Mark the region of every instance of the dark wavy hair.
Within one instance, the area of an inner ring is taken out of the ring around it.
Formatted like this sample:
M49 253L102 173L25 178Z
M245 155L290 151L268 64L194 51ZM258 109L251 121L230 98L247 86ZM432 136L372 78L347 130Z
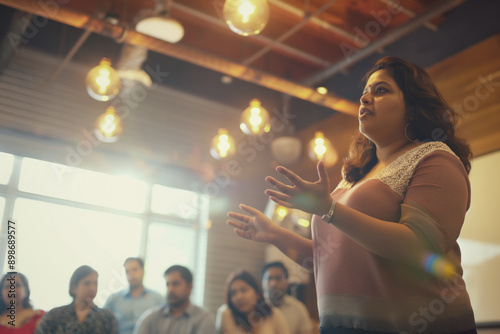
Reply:
M252 324L256 319L261 320L271 315L272 311L271 307L265 302L261 288L253 276L249 272L242 270L238 270L232 273L231 273L226 282L225 293L226 304L231 311L237 326L247 331L251 332L253 327ZM238 279L243 281L252 287L258 296L254 311L248 316L238 310L231 300L231 295L230 290L232 283Z
M98 275L97 271L91 267L87 265L82 265L75 270L70 279L69 289L69 293L71 297L75 298L75 296L72 290L77 287L79 282L84 278L90 275L90 274L94 274Z
M387 56L378 60L374 66L365 74L363 80L365 84L373 73L379 70L386 70L396 83L402 92L409 121L408 128L413 140L422 142L437 141L444 142L458 156L465 168L466 172L470 173L472 154L468 145L464 139L457 138L455 134L455 127L458 121L458 117L456 113L447 103L441 95L425 70L403 59L396 57ZM349 182L357 182L367 174L378 161L376 155L376 145L362 134L358 132L354 137L351 144L348 157L344 161L343 170L344 178Z
M11 276L15 276L16 278L21 280L24 289L26 294L25 298L23 298L22 302L22 306L25 308L31 308L33 307L30 301L30 290L28 282L26 276L21 273L17 272L18 273L10 272L4 275L1 280L1 289L3 289L3 286L6 280ZM1 296L0 297L0 314L1 314L6 310L7 306L8 306L6 300L5 302Z

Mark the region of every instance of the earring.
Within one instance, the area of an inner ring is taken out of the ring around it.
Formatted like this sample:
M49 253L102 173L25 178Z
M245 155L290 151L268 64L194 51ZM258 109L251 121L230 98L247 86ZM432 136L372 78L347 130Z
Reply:
M407 133L407 128L408 130L409 123L407 123L405 127L404 133L407 140L414 143L419 141L417 140L419 139L413 139L415 140L410 139Z

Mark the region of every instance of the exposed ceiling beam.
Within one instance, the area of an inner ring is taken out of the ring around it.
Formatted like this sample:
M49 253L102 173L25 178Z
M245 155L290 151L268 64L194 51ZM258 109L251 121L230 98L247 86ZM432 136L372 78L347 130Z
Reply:
M126 31L123 27L110 24L108 21L92 18L87 14L74 11L65 6L49 7L43 1L35 0L0 0L0 4L57 21L75 27L88 30L92 32L104 35L134 45L145 47L153 51L182 60L225 74L286 94L338 111L354 116L358 113L359 104L330 94L324 95L317 93L315 89L256 70L249 67L210 55L180 44L172 44L140 34L133 30Z
M467 0L442 0L428 10L378 39L366 47L355 52L350 56L346 57L341 61L322 71L302 81L302 84L309 86L313 86L344 70L381 49L393 43L397 40L413 31L431 19L448 11L466 1Z

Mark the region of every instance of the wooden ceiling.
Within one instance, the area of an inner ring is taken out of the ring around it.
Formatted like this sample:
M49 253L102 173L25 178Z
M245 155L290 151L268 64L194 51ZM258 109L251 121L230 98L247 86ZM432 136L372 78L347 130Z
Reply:
M422 14L443 4L448 3L443 12L424 23L430 30L435 30L444 19L443 13L450 10L464 1L414 0L307 0L269 0L270 14L269 22L260 35L244 37L236 34L229 30L222 16L223 0L184 0L172 2L170 15L180 21L185 30L185 36L178 44L227 60L252 67L276 76L299 82L341 61L353 52L357 51ZM105 15L118 16L120 24L133 28L140 17L151 15L154 11L157 2L151 0L75 0L71 1L57 1L61 8L94 17ZM0 3L20 7L31 2L23 0L10 1L4 0ZM58 13L45 9L46 17ZM44 8L39 6L42 12Z
M133 29L139 18L153 14L157 3L151 0L109 0L105 1L91 0L58 1L49 6L34 0L0 0L0 4L50 18L65 24L103 34L128 43L147 47L151 50L201 66L348 114L357 114L357 104L338 97L333 92L325 96L316 93L314 87L340 71L344 71L357 61L377 51L422 25L433 31L445 19L443 15L465 0L350 0L269 0L270 14L269 22L260 35L244 37L233 33L226 25L222 16L223 0L187 0L171 2L170 15L181 22L185 30L185 37L175 45L155 40L136 33ZM118 18L118 23L111 25L103 18L112 16Z

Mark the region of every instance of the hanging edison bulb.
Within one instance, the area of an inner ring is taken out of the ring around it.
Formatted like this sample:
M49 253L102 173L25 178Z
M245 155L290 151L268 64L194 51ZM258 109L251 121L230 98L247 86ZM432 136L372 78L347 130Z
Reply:
M121 83L120 78L116 71L111 67L111 63L109 59L103 58L99 65L90 70L86 78L87 91L90 96L96 100L101 101L108 101L115 97L118 94L121 87Z
M119 116L117 116L114 107L109 106L104 114L98 117L95 124L95 129L94 131L95 135L100 141L108 143L116 142L122 132L122 122Z
M223 9L223 16L230 29L236 33L245 36L258 34L263 30L267 23L269 18L269 6L266 0L226 0Z
M324 137L324 134L320 131L316 131L315 136L309 143L309 155L312 160L315 161L323 160L326 166L331 166L335 164L338 159L338 155L332 144L330 140Z
M225 158L235 153L236 149L235 147L235 143L232 137L228 135L227 129L222 128L218 130L218 134L212 139L210 152L213 158L217 159L217 160Z
M240 128L245 134L250 135L258 135L270 131L271 127L270 122L270 116L267 110L261 106L260 100L256 99L252 99L248 107L244 110L240 118Z

